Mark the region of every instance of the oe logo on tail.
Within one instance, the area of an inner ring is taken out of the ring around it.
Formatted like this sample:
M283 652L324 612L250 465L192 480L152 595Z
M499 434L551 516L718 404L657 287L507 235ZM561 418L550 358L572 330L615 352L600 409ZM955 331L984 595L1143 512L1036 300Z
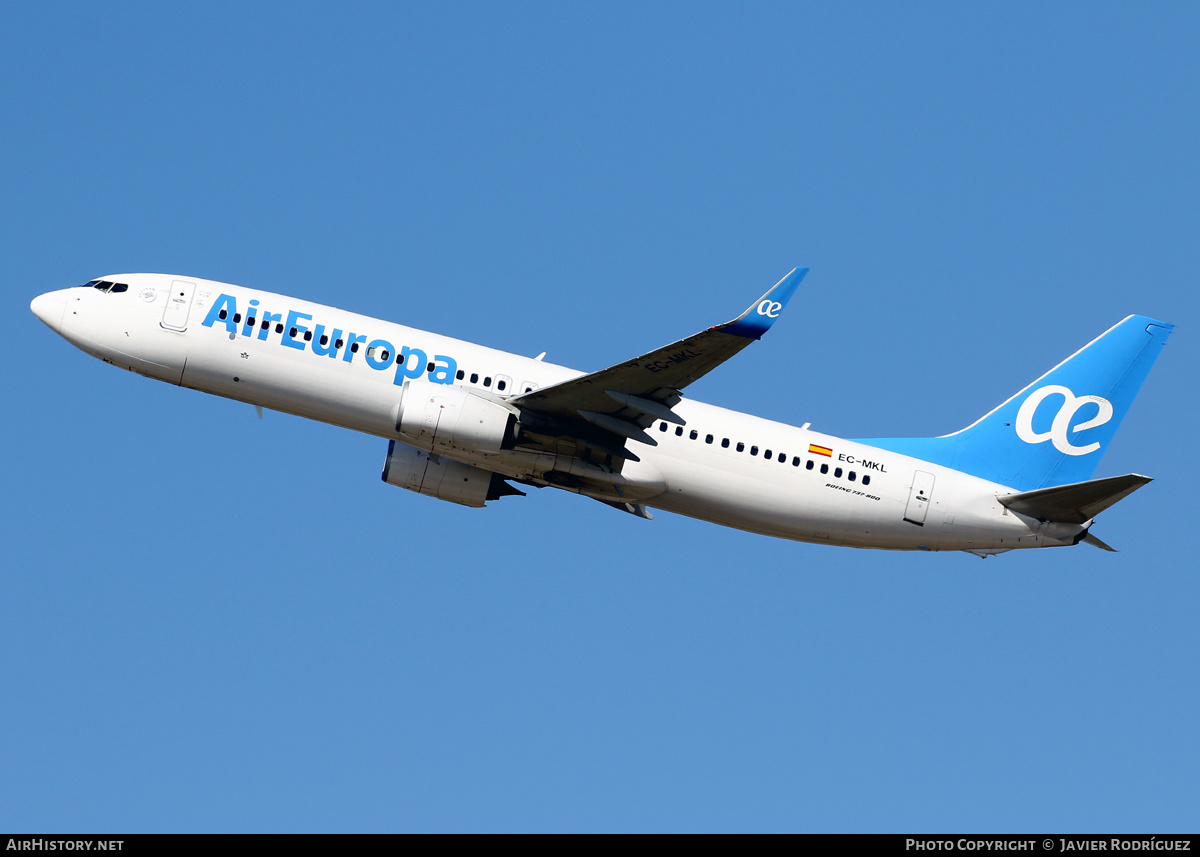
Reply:
M1017 413L1015 428L1018 437L1026 443L1035 444L1049 440L1062 453L1075 456L1085 455L1100 449L1100 443L1096 442L1083 446L1075 446L1068 440L1068 431L1076 432L1106 424L1113 417L1113 406L1107 399L1093 395L1075 396L1069 388L1058 385L1047 385L1036 390L1027 397ZM1048 431L1039 433L1032 429L1032 420L1038 407L1044 399L1055 394L1062 395L1064 399ZM1099 410L1092 418L1074 426L1069 425L1079 410L1087 404L1095 404Z

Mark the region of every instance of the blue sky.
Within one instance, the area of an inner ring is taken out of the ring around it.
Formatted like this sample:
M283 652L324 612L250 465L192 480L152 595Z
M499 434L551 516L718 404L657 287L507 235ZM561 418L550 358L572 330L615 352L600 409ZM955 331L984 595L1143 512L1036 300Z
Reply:
M0 525L0 829L72 831L628 830L1193 831L1200 822L1200 633L1195 552L1196 418L1200 10L1193 4L310 4L8 4L0 5L0 260L10 340ZM585 369L597 369L729 318L798 263L813 269L772 334L688 391L696 398L847 437L942 434L965 425L1129 313L1145 313L1178 326L1096 475L1144 472L1157 480L1101 517L1094 531L1120 553L1077 547L993 557L855 551L771 540L661 513L650 523L550 489L473 511L401 491L379 481L386 442L149 381L92 360L52 334L27 309L34 294L115 272L163 270L283 292Z

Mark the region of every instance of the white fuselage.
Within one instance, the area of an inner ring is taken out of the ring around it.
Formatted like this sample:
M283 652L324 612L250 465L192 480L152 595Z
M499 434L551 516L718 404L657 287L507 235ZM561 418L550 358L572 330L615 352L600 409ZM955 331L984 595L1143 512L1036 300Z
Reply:
M39 298L55 318L62 302L60 335L101 360L160 380L405 443L413 442L396 430L396 414L404 381L419 378L459 386L498 401L584 374L568 368L286 296L201 279L133 273L109 278L129 285L127 292L112 295L90 288L65 289ZM1042 523L1006 509L995 498L1015 490L944 467L855 442L685 399L674 408L686 426L655 422L647 430L659 445L627 442L640 461L628 461L606 486L589 480L568 489L610 502L633 502L761 534L816 543L888 549L995 551L1075 543L1084 527ZM547 472L588 474L590 464L556 453L518 447L500 451L462 450L452 457L513 479L544 485Z

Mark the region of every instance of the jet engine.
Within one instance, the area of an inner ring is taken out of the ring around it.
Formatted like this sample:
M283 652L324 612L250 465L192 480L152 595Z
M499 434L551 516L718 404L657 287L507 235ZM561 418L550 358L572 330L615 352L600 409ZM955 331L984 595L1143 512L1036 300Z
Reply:
M401 400L395 412L395 429L417 447L435 452L440 448L468 451L497 451L514 446L518 429L516 415L500 404L480 397L460 388L420 381L407 381L402 389Z
M423 451L391 440L382 476L386 483L440 499L471 507L483 507L486 502L507 495L524 495L524 493L508 484L499 474Z

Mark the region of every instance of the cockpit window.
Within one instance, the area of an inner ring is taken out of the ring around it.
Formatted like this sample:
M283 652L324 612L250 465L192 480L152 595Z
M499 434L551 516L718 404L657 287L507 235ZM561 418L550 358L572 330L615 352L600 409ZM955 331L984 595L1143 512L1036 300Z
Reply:
M128 291L128 285L123 283L117 283L109 281L93 280L80 287L91 287L105 292L119 293Z

